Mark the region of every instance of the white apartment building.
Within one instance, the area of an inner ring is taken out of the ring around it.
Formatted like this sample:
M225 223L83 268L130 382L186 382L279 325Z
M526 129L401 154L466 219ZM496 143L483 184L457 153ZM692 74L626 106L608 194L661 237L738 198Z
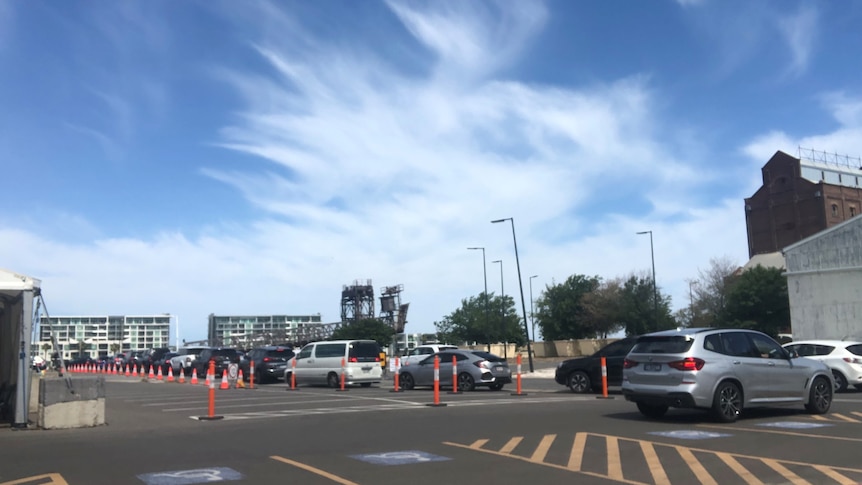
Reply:
M87 356L113 355L119 352L169 346L172 314L158 314L157 315L107 316L40 316L38 328L38 340L33 343L33 355L49 355L55 351L52 341L52 334L56 339L62 358L66 360Z
M290 315L222 316L210 314L208 318L208 341L210 345L217 345L251 347L258 345L289 343L295 344L315 339L323 325L320 314L312 315Z

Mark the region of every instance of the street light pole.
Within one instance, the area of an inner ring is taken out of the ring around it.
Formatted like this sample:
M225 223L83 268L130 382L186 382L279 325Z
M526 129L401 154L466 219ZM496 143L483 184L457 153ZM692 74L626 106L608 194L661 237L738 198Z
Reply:
M532 326L532 331L533 343L536 339L535 331L536 333L534 314L534 303L532 289L532 279L537 277L539 275L534 275L529 278L530 293L531 305L531 311L530 318Z
M467 250L481 250L483 257L483 264L484 286L484 295L485 317L485 324L487 329L488 319L488 311L489 313L488 304L488 297L487 278L487 274L485 252L485 247L468 247ZM490 342L487 343L490 345Z
M531 345L529 336L529 332L524 299L523 290L519 261L515 231L513 217L490 221L493 223L498 223L506 221L510 221L512 229L514 246L516 258L516 263L517 267L520 292L524 322L524 329L526 338L529 364L529 371L534 373Z
M649 234L650 238L651 255L652 265L652 273L654 292L654 302L655 324L658 328L658 303L657 286L655 268L654 250L653 241L653 233L650 229L649 231L642 231L636 233L639 235Z
M501 329L505 332L505 295L503 283L503 269L502 260L496 260L491 263L500 263L501 287ZM504 340L504 358L507 358L507 352L508 342Z

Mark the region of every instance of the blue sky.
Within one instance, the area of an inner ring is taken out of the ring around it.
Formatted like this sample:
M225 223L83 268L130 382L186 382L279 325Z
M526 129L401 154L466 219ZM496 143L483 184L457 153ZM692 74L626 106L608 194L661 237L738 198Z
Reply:
M324 321L338 321L342 285L369 278L376 289L403 283L402 301L409 302L408 332L433 332L435 322L484 289L481 252L466 247L486 247L489 290L499 294L501 258L505 292L520 301L511 227L490 220L514 217L525 297L533 274L533 295L575 273L616 278L651 271L649 238L635 232L653 230L657 281L677 309L688 305L688 282L715 257L745 263L747 256L743 201L760 186L760 168L777 149L796 155L798 146L862 156L862 66L859 61L862 6L857 2L745 1L353 2L154 1L142 2L50 1L0 2L0 165L4 188L0 193L0 267L39 278L51 314L178 314L182 339L205 339L207 314L321 314Z

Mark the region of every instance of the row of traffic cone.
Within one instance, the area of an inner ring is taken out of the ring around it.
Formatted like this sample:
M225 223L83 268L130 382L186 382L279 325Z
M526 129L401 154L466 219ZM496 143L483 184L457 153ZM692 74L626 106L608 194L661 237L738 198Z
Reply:
M137 365L126 365L123 371L121 366L116 366L112 364L103 368L94 365L80 364L72 367L70 371L76 373L92 373L116 375L123 375L127 377L136 377L139 375L147 379L165 380L161 366L158 367L158 372L153 371L155 366L151 366L147 375L142 366L139 374ZM167 382L174 382L185 383L185 372L179 372L179 378L174 378L172 367L168 369ZM230 387L226 369L223 373L219 389L229 389ZM242 368L239 370L236 388L245 388ZM190 384L199 384L196 369L193 369ZM210 381L216 377L208 372L204 384L208 386Z

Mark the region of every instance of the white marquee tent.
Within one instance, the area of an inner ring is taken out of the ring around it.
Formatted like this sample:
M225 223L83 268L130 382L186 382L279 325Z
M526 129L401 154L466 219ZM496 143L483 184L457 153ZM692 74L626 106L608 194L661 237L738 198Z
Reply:
M35 278L0 269L0 421L10 420L14 427L26 427L28 423L28 398L30 379L30 354L34 300L39 296L41 281Z

